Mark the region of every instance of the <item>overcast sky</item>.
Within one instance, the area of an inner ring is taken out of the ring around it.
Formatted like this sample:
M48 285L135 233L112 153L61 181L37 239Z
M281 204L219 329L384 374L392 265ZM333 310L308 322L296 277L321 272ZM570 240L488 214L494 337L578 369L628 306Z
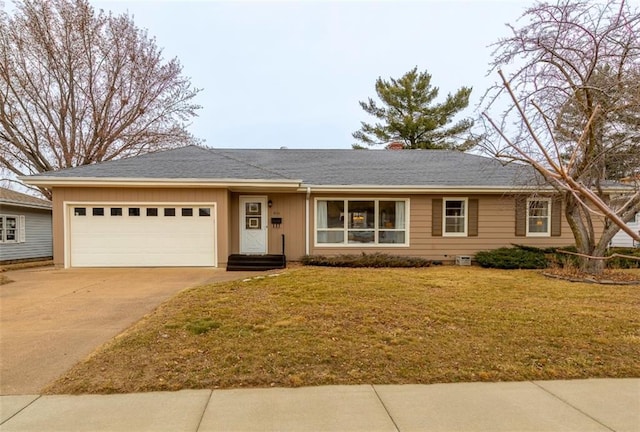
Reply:
M167 57L178 57L194 86L203 89L196 101L203 107L191 128L192 133L214 148L350 148L355 141L350 134L360 128L360 121L371 121L357 102L375 96L374 84L378 76L398 78L415 66L432 74L432 84L440 88L441 98L463 86L473 86L472 103L465 114L475 117L474 107L485 90L497 77L486 77L491 50L488 46L502 36L509 35L505 23L515 23L530 1L469 0L392 2L288 1L271 2L213 1L90 0L96 8L133 15L135 23L155 38Z

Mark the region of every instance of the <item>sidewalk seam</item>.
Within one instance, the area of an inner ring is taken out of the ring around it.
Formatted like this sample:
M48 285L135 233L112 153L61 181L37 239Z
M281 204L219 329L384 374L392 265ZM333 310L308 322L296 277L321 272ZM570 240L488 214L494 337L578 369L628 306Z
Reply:
M0 426L4 425L5 424L20 413L30 406L42 397L42 395L38 395L37 397L28 404L16 412L11 416L1 423L0 422Z
M582 410L566 400L534 381L528 381L542 390L546 393L557 399L572 408L600 425L613 432L617 432L613 428L603 423L599 420L588 413Z
M374 393L382 405L385 410L385 411L392 422L397 432L400 432L400 429L395 420L386 406L382 399L378 393L376 387L375 389L375 385L371 384L371 387L374 392Z
M207 410L213 394L213 390L210 390L210 393L199 420L195 430L195 432L197 432L199 431L205 414Z

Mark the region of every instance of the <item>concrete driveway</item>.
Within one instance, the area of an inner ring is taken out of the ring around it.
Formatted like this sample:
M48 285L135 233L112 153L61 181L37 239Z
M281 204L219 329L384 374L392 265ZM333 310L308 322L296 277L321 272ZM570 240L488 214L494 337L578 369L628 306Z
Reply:
M38 268L4 273L15 282L0 286L0 395L39 394L42 388L92 352L98 347L120 333L164 301L186 288L210 282L222 281L246 277L247 273L225 271L220 269L202 268L68 269Z

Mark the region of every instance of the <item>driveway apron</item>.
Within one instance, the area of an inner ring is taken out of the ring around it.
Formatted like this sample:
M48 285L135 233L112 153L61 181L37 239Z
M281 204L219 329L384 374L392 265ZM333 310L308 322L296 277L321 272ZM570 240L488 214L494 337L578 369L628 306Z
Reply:
M67 269L39 268L4 273L14 282L0 286L0 395L35 394L79 361L85 358L99 346L120 333L169 298L186 288L202 284L241 278L247 275L210 268L139 268Z

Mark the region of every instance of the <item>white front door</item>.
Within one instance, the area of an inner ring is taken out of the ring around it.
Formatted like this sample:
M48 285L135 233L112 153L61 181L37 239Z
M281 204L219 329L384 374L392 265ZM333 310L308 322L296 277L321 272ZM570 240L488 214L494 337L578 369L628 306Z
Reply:
M261 196L239 196L240 213L240 219L239 223L240 227L240 253L245 254L267 254L268 249L267 240L267 197Z

